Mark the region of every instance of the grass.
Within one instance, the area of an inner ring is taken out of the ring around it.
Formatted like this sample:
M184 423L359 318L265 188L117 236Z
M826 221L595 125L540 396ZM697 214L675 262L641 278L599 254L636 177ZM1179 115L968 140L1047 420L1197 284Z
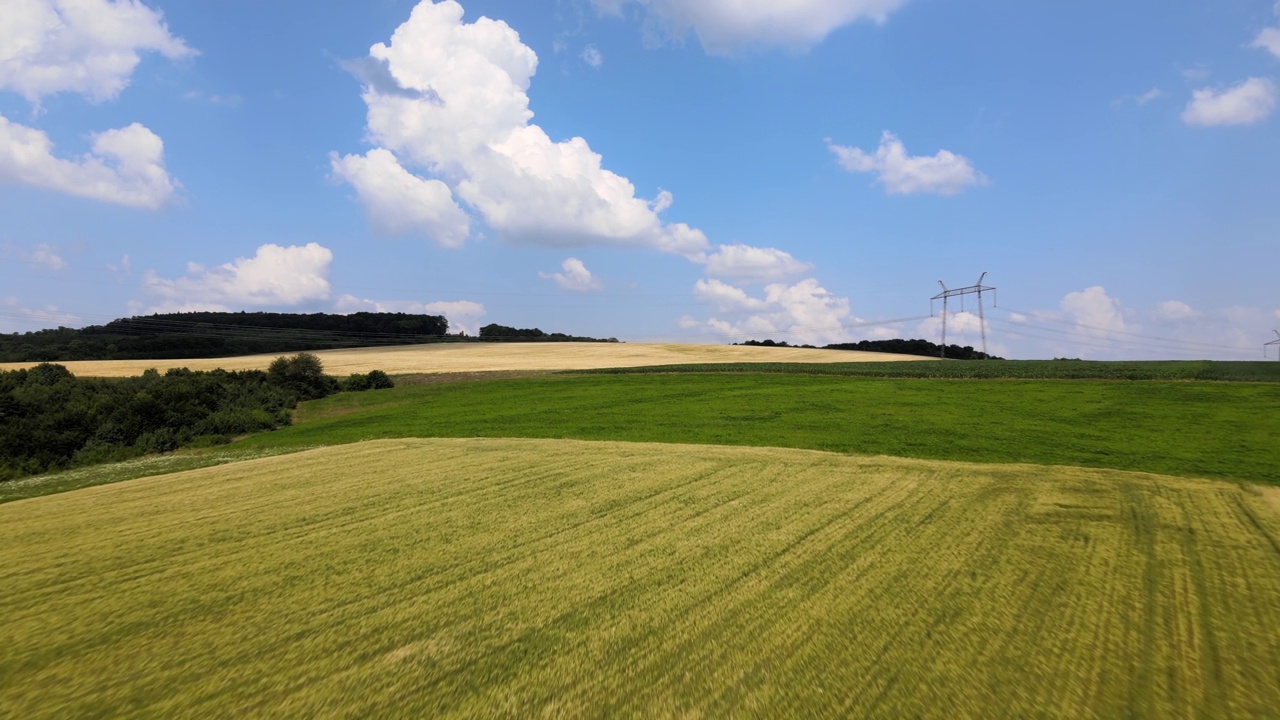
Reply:
M788 447L874 455L1005 463L1034 463L1110 468L1280 484L1280 417L1280 384L1175 382L881 379L816 375L708 374L689 373L542 377L406 387L368 393L340 395L300 406L294 427L248 438L232 447L246 450L323 445L393 437L523 437Z
M300 406L294 427L246 439L231 446L80 469L0 484L0 503L121 480L331 444L390 437L533 437L791 447L864 454L987 462L1022 462L1116 468L1194 477L1210 477L1280 485L1280 426L1274 411L1280 398L1280 384L1249 382L1190 382L1191 377L1215 376L1223 380L1265 376L1272 363L1148 363L978 362L733 365L671 367L558 375L536 370L402 375L395 390L340 395ZM1157 381L1017 379L1018 373L1070 372L1092 377L1181 378ZM967 379L927 378L940 367ZM974 378L973 373L991 373L1004 368L1000 379ZM884 372L915 377L877 378Z
M18 500L129 480L160 475L294 452L304 448L290 447L269 449L233 449L219 446L219 448L186 450L158 455L149 455L123 461L76 468L13 480L0 483L0 504Z
M1267 492L1229 484L1106 471L895 460L769 449L506 440L401 440L334 447L101 487L0 506L0 648L0 709L13 718L149 716L503 717L551 715L757 717L1262 717L1280 705L1280 518Z
M1165 380L1181 380L1280 383L1280 362L1169 361L981 360L926 363L871 362L814 364L810 363L710 363L582 370L589 374L755 373L760 374L813 374L865 377L950 379Z

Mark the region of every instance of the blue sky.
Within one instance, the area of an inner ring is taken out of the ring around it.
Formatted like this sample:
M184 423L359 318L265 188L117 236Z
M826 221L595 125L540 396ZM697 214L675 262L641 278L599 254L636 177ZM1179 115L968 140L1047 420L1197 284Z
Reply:
M1047 3L929 0L488 0L358 3L5 0L0 57L0 332L95 324L131 314L201 309L351 312L369 310L440 313L469 332L488 322L635 341L728 342L749 338L818 343L889 337L939 337L938 280L962 287L987 271L986 328L992 351L1012 357L1255 359L1280 323L1280 7L1267 0ZM978 345L980 324L971 297L948 318L948 341Z

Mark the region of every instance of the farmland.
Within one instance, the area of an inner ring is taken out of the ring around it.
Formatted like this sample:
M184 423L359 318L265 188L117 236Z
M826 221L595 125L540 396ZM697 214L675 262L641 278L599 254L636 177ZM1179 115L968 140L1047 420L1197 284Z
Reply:
M1280 362L1164 361L990 360L954 361L923 363L880 362L865 358L862 362L833 363L760 362L733 362L583 369L588 374L704 374L711 373L798 374L915 379L1009 379L1075 380L1149 380L1172 381L1183 380L1229 382L1280 382Z
M862 454L985 462L1023 462L1122 469L1280 484L1280 420L1273 411L1280 406L1280 383L1248 383L891 379L799 374L684 374L568 375L424 385L329 398L300 407L295 426L249 438L231 448L259 449L318 445L397 437L532 437L789 447Z
M562 343L446 343L317 351L326 370L333 375L345 375L379 369L391 374L567 370L675 364L787 362L794 363L907 362L932 358L871 352L745 346L566 342ZM169 360L134 360L72 361L61 363L77 376L120 377L139 375L149 368L185 367L194 370L241 370L266 369L277 354L240 357ZM0 370L25 368L35 363L0 363Z
M307 448L379 438L428 437L529 437L786 447L874 455L1000 463L1021 462L1135 470L1173 475L1280 484L1280 420L1273 410L1280 405L1280 382L1188 382L1187 376L1208 374L1223 378L1268 377L1267 370L1248 363L1049 363L1007 364L1006 379L911 376L913 368L957 368L961 374L1001 362L983 362L794 364L724 365L700 373L666 367L608 371L587 375L526 371L421 374L399 377L402 387L368 393L342 394L299 406L293 427L248 437L231 445L0 483L0 503L72 489ZM1019 379L1023 372L1051 373L1060 368L1097 377L1155 377L1184 379L1140 381ZM876 377L876 372L891 366L905 377Z
M541 714L759 716L1263 716L1280 706L1280 518L1269 489L1112 471L911 461L774 449L484 439L384 441L321 449L62 494L0 506L1 608L0 707L17 717L153 715L529 716Z
M1280 702L1280 491L1279 378L1260 363L758 363L726 353L721 362L581 372L607 359L548 354L492 361L490 369L402 375L400 388L337 395L300 405L292 426L218 446L4 483L0 490L0 648L0 715L23 716L510 716L1259 717ZM573 359L580 372L549 372Z

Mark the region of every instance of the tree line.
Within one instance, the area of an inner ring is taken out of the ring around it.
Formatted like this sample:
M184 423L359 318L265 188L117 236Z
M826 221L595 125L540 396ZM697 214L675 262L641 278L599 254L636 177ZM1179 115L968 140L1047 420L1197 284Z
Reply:
M547 333L538 328L516 328L493 323L479 328L479 339L487 341L528 342L535 341L558 342L619 342L615 337L603 339L581 336L572 336L561 333Z
M841 343L824 345L822 349L868 351L938 357L943 347L923 339L886 339L884 340L865 340L854 343ZM975 360L980 359L991 359L998 360L1003 358L975 350L972 346L962 346L950 344L945 347L945 357L949 359ZM740 345L774 347L796 347L816 349L815 345L790 345L784 341L778 342L768 339L763 341L749 340L735 344Z
M86 360L211 358L328 349L441 342L500 341L534 342L618 342L614 337L606 340L491 324L481 328L478 339L461 332L450 334L448 321L444 316L400 313L306 314L256 312L188 312L133 317L78 329L62 327L23 333L0 334L0 362L58 362Z
M76 378L65 366L47 363L15 371L0 371L0 481L72 467L126 459L150 453L167 452L186 446L207 446L228 442L235 436L278 428L291 423L292 411L299 401L320 398L339 391L356 391L392 387L392 380L378 369L340 380L325 374L320 360L315 355L303 353L275 360L266 371L193 371L179 367L162 374L153 369L132 378Z
M0 362L50 362L82 360L202 358L439 341L448 337L449 324L444 316L399 313L307 314L255 312L186 312L123 318L101 325L77 329L62 327L23 333L0 334Z

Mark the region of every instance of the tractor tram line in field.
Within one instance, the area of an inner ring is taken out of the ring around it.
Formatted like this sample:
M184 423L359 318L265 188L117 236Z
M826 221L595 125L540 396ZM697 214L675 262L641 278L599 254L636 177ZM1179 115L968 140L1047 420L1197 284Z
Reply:
M768 350L803 359L799 348L736 348L706 364L553 374L575 348L553 348L481 371L440 368L470 383L423 378L390 390L338 395L300 405L294 426L244 437L227 446L25 480L16 494L92 487L0 504L0 613L0 709L20 717L233 715L461 717L552 714L576 716L1263 717L1280 701L1280 496L1274 410L1280 377L1255 363L838 363L839 350L820 365L752 364ZM640 365L673 350L600 346ZM350 362L387 362L385 351L338 351ZM600 349L586 349L584 367L604 367Z
M245 713L458 716L550 712L620 715L999 715L1256 716L1280 702L1280 639L1269 631L1280 619L1280 559L1267 536L1280 531L1280 518L1265 495L1226 483L1099 470L864 458L801 450L547 440L405 439L329 447L0 506L0 546L31 548L4 572L6 618L0 702L27 718L124 710L156 714ZM95 524L68 526L92 508Z

